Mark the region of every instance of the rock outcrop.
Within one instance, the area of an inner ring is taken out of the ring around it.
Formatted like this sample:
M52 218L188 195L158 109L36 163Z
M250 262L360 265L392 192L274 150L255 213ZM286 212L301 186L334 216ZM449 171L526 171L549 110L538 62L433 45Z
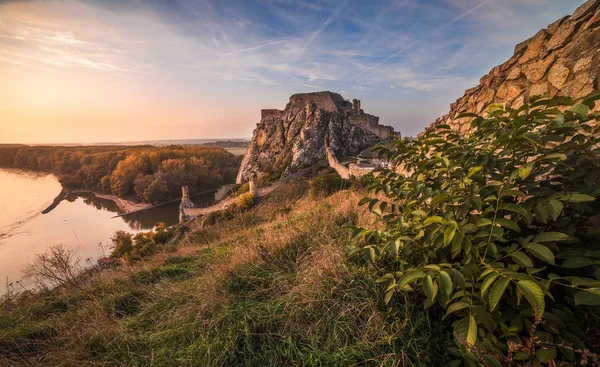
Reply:
M570 96L577 100L582 98L599 89L600 80L600 0L590 0L583 4L570 16L563 17L540 31L531 38L517 45L513 56L505 63L495 67L486 75L481 78L479 85L466 91L465 95L450 105L450 112L439 118L431 125L446 124L461 132L468 130L470 118L454 120L455 115L464 112L482 113L490 103L503 103L514 108L522 106L530 96L548 93L550 96L561 95Z
M236 183L245 183L254 175L260 176L266 174L285 177L299 170L313 165L326 158L325 140L336 155L340 157L354 155L395 134L392 127L379 125L379 118L364 112L360 107L360 101L356 100L352 103L346 100L339 94L328 92L317 92L292 95L284 110L269 109L262 110L261 119L255 130L247 152L242 162Z

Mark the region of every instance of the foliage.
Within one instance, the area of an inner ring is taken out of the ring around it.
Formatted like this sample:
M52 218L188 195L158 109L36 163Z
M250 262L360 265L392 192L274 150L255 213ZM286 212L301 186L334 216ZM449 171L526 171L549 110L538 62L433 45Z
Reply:
M396 141L391 148L379 147L395 166L412 173L406 175L382 169L372 189L376 197L361 200L381 222L379 229L354 228L354 234L364 240L364 245L354 250L380 265L382 276L376 281L387 285L384 301L389 302L395 295L416 290L424 295L423 307L440 309L453 324L455 337L459 348L449 349L458 358L450 364L499 366L534 361L552 364L551 360L583 363L597 357L584 351L587 321L600 303L600 255L598 228L590 225L589 218L597 213L600 194L600 149L597 126L599 114L589 114L600 94L594 94L579 105L564 97L535 97L518 110L490 105L488 118L465 113L456 118L472 119L470 132L463 135L444 125L438 125L414 140Z
M239 206L241 210L246 210L250 208L250 207L254 205L255 199L253 194L248 192L243 194L239 196L238 201Z
M148 256L156 253L166 244L172 239L174 235L173 230L169 228L163 223L158 223L156 227L152 230L147 232L138 232L135 236L124 231L117 231L111 240L113 244L111 256L116 257L123 258L129 261Z
M224 184L234 182L240 163L240 157L236 157L222 148L169 146L165 147L138 146L132 147L116 146L88 147L2 146L0 150L0 166L50 171L60 175L60 181L63 186L74 189L84 189L114 194L120 197L131 198L152 203L158 203L181 196L181 186L189 186L191 194L218 187Z
M335 172L333 173L329 173L319 176L315 178L310 181L310 186L309 193L312 198L316 198L322 196L327 196L332 194L337 191L346 189L350 187L350 182L342 178Z

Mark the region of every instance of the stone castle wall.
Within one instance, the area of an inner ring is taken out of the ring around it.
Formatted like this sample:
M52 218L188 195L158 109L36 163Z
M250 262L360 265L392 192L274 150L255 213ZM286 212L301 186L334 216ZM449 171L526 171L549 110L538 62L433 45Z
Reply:
M352 104L344 99L340 94L324 91L323 92L305 93L294 94L290 98L290 104L297 106L302 106L313 103L322 109L331 112L336 112L340 110L348 110L352 108Z
M332 149L327 145L327 141L325 141L325 147L326 155L329 166L335 170L343 179L348 179L350 178L350 174L349 170L338 161Z
M514 55L503 64L495 67L486 75L481 78L479 85L466 91L464 95L451 105L449 113L437 119L431 126L438 124L447 124L462 132L469 130L469 118L454 120L455 116L463 112L483 113L490 103L503 103L513 108L518 108L524 104L530 96L548 93L551 97L557 95L571 96L578 101L599 88L600 80L600 0L590 0L578 8L572 15L562 18L515 47Z
M272 118L281 118L281 116L283 113L283 111L275 109L262 109L261 112L261 119Z

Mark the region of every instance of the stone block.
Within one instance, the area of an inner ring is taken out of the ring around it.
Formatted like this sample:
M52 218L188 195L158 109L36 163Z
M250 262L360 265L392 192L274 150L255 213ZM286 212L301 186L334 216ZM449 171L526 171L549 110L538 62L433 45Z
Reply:
M530 41L527 45L527 48L523 54L519 59L519 63L523 64L528 62L533 59L541 56L545 53L544 46L548 33L544 30L540 30Z
M547 72L554 62L556 58L555 54L551 54L550 56L544 59L528 64L523 67L523 72L529 81L533 83L536 83L543 79Z
M547 28L547 30L550 34L554 34L558 29L565 21L566 20L570 18L570 16L566 16L562 18L549 25Z
M552 85L558 89L562 89L571 71L559 61L558 63L554 64L550 70L548 74L548 80Z
M521 67L518 67L518 66L514 68L508 73L507 80L513 80L517 79L521 76L522 72L521 71Z
M568 22L561 26L560 26L556 32L551 38L546 45L546 51L552 51L556 49L560 48L566 45L572 38L575 32L577 25L572 22Z
M540 96L546 93L549 91L548 84L547 82L543 82L541 83L532 85L529 91L529 95L532 96Z
M575 10L571 17L571 20L578 20L587 16L591 13L593 12L599 7L600 3L598 0L588 0L588 1L579 7Z

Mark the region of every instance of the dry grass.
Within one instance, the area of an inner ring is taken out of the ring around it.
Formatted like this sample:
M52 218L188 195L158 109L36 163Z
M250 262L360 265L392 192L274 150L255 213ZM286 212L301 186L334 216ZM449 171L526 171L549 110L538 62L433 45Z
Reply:
M371 220L368 214L356 205L362 195L354 191L342 191L318 200L308 198L306 181L296 181L279 189L257 203L254 208L230 220L222 220L210 226L196 222L177 248L160 253L133 266L101 273L89 282L86 292L56 292L28 297L0 308L0 365L113 366L188 366L371 365L409 366L429 363L440 356L445 337L436 336L426 315L410 302L398 302L394 309L387 309L381 302L381 291L370 277L370 265L347 262L346 252L352 241L349 233L340 226L348 222L363 224Z

